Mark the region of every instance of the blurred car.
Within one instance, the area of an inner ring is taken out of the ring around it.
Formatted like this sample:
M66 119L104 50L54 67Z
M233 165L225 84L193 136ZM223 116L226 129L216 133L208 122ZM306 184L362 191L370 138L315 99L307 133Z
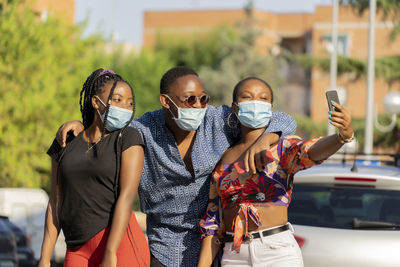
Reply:
M33 251L30 247L30 237L22 230L16 225L9 220L8 217L4 216L0 216L0 220L6 224L7 226L14 234L15 239L17 248L17 253L18 263L19 267L33 267L37 265L37 261L35 259Z
M12 222L29 235L31 243L31 248L34 253L35 259L38 260L40 256L41 246L43 238L44 230L45 216L49 199L47 193L41 189L33 188L0 188L0 214L7 216L10 220ZM56 242L52 258L54 262L61 264L63 263L66 250L66 245L64 236L62 230Z
M14 234L4 221L4 220L0 219L0 266L3 267L14 267L18 266L17 251L16 241L14 235Z
M339 266L366 267L400 266L400 168L393 166L377 166L325 163L296 174L294 178L294 188L291 202L288 212L289 221L294 225L296 239L301 247L305 267L335 267Z

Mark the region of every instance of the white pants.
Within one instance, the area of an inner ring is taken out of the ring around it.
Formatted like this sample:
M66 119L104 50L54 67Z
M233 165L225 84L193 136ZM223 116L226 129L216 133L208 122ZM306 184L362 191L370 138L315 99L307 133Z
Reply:
M261 234L262 231L258 231L262 237L252 240L251 242L243 242L239 253L232 253L232 242L225 243L221 264L223 267L238 266L269 267L304 267L301 251L293 235L293 229L290 224L290 229L279 233L264 237Z

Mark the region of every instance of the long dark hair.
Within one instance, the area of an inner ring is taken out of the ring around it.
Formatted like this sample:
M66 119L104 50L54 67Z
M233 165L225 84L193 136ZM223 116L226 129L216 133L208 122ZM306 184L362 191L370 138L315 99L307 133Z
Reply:
M128 127L134 116L135 110L135 102L134 93L131 85L120 76L111 70L99 68L90 74L83 85L80 95L80 111L81 111L84 128L86 129L93 123L95 110L91 102L93 96L101 94L105 88L104 86L109 82L113 82L107 101L106 106L101 139L97 144L100 144L103 140L106 128L105 127L107 121L110 103L113 93L118 82L124 82L130 87L133 100L133 113L128 123L123 128L119 130L115 145L117 166L116 171L116 178L114 192L117 199L119 191L119 180L121 163L122 145L121 140L124 130Z

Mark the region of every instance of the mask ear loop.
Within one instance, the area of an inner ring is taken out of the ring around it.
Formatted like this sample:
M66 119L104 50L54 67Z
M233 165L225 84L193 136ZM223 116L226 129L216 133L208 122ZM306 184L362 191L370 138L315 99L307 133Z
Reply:
M176 116L172 113L171 109L168 109L168 110L173 117L173 118L178 119L180 118L179 112L179 108L180 109L172 99L166 94L166 95L170 101L174 104L177 109L178 113L178 117L174 117Z
M238 127L239 121L237 114L232 110L232 111L228 116L227 120L227 124L229 128L233 129ZM236 116L234 120L232 119L232 115ZM232 103L236 105L237 107L238 105L238 104L234 102ZM232 122L233 120L234 122L232 125Z

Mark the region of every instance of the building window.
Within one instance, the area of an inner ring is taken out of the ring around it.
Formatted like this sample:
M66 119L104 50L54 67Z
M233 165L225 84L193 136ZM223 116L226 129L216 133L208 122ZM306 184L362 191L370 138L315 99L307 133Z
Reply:
M337 54L343 56L348 57L349 55L349 38L347 34L339 34L338 37L338 41ZM332 40L332 36L327 34L323 36L321 41L327 50L327 51L332 52L333 50Z

